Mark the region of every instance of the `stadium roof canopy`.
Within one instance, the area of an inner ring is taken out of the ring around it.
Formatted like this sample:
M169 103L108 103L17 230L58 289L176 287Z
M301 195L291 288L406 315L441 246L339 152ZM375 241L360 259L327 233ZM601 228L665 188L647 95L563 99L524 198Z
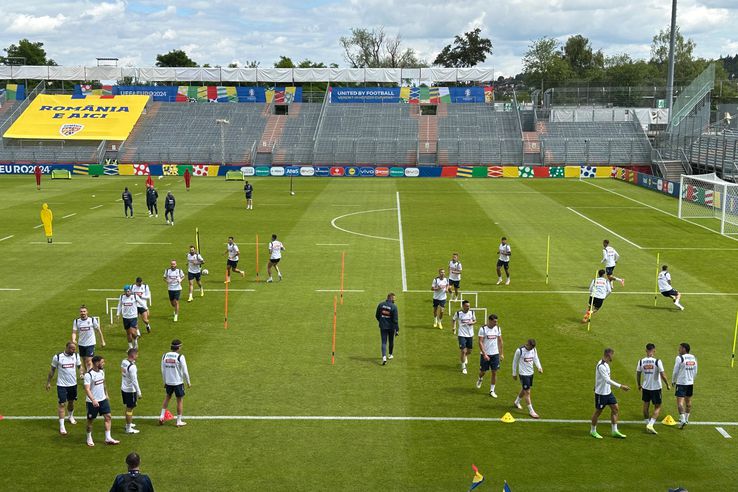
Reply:
M109 80L119 80L129 76L139 81L158 82L196 81L201 82L259 82L282 83L308 82L401 83L403 79L416 79L434 82L488 82L494 80L494 68L488 68L362 68L358 69L342 68L218 68L199 68L120 67L110 66L78 67L49 66L0 66L0 80L19 80L23 79L44 80L82 80L86 81Z

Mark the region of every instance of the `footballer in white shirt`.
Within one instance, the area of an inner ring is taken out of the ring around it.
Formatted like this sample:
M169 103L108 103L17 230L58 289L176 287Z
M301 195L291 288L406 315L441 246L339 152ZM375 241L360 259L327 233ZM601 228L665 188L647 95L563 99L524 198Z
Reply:
M605 263L606 274L612 286L613 281L618 280L624 287L624 279L614 276L613 272L620 257L617 251L611 246L609 246L609 240L605 239L603 242L603 257L600 263Z
M51 362L51 367L47 377L46 390L49 391L51 386L51 378L58 369L57 378L58 415L61 435L66 435L65 422L65 403L69 416L69 422L73 425L77 423L73 415L74 411L74 403L77 398L77 371L80 370L80 376L82 376L80 356L76 353L76 344L70 341L66 343L65 351L54 355Z
M510 285L510 278L509 265L511 253L511 249L506 237L502 237L500 245L498 247L498 259L496 267L496 271L498 276L498 285L502 283L502 268L504 268L507 279L506 280L505 285Z
M182 343L179 339L174 339L171 343L169 352L165 353L162 358L161 365L161 371L166 393L162 406L159 420L159 424L163 425L165 421L166 410L173 394L176 396L177 417L176 426L181 427L188 424L182 420L183 408L183 399L185 395L184 383L191 388L191 383L185 357L180 351Z
M473 349L474 326L476 322L475 312L470 309L470 303L466 300L462 300L462 309L456 312L453 317L454 328L454 332L457 336L460 352L461 369L463 374L467 374L468 355L470 355Z
M277 239L277 235L272 233L272 239L269 244L268 249L270 254L270 258L267 265L267 271L268 277L267 282L273 282L271 271L273 266L277 272L279 281L282 281L282 275L278 265L281 259L282 253L285 249L283 243Z
M182 270L178 268L176 260L171 260L170 267L164 271L163 279L167 284L168 292L170 303L174 310L173 321L178 321L179 307L179 301L182 288L181 283L185 276Z
M605 276L605 270L601 268L598 272L598 277L592 280L589 290L589 298L586 312L582 320L582 323L586 323L590 320L592 315L598 311L602 306L606 298L612 291L611 283Z
M680 304L681 294L675 289L674 289L671 283L671 276L668 270L668 266L663 264L661 272L659 272L657 281L659 290L662 296L671 298L676 306L681 310L685 308Z
M200 297L204 297L204 290L201 281L201 276L203 273L202 266L205 262L202 256L196 250L195 245L190 245L188 255L187 253L188 271L188 277L189 289L188 302L193 302L193 296L194 282L197 282L200 292Z
M96 342L95 331L97 331L100 337L102 347L106 346L105 340L97 318L89 316L86 306L82 305L79 312L81 316L74 320L72 330L71 341L77 345L79 354L86 369L89 370L92 366L91 360L94 355Z
M672 377L672 382L675 387L675 394L677 401L677 405L680 418L679 428L682 429L689 423L689 418L692 407L693 387L698 368L696 357L690 353L691 349L690 344L686 343L680 343L677 356L675 362Z
M611 379L609 363L612 361L614 350L610 348L605 348L602 359L597 364L595 370L595 385L594 389L595 397L595 410L591 419L591 426L590 435L597 439L603 439L596 429L598 419L605 407L609 406L611 411L611 424L613 437L622 439L627 436L619 432L617 425L619 414L619 407L616 399L611 390L611 386L615 386L624 391L630 391L629 386L621 384Z
M543 373L543 371L537 352L535 339L528 339L525 345L518 348L515 352L512 367L512 376L515 381L519 374L522 388L514 402L514 406L519 409L523 409L520 403L521 399L525 399L528 411L530 416L535 419L539 418L532 405L531 398L531 389L533 384L534 366L536 367L539 373Z
M245 272L238 269L238 264L240 253L238 246L236 245L232 236L228 237L227 248L225 252L227 259L227 265L226 278L225 283L229 283L231 280L231 271L238 273L243 277L245 276Z
M120 442L112 438L111 433L111 412L104 370L105 360L101 356L95 355L92 361L93 367L84 375L84 387L86 395L87 419L87 445L91 447L95 445L92 437L93 423L97 416L101 414L104 418L105 438L105 443L111 445L116 445Z
M124 329L126 331L128 343L128 348L138 347L138 339L140 335L138 328L138 312L136 296L132 293L132 289L131 285L127 284L123 288L123 294L119 297L117 309L117 318L122 316Z
M125 418L126 422L125 429L126 434L135 434L139 433L132 422L133 418L133 412L137 404L137 400L142 397L141 390L138 379L138 369L136 362L138 355L138 349L132 348L127 351L127 358L121 362L121 392L123 403L125 407Z
M459 254L455 252L452 254L452 258L449 262L449 274L448 276L450 285L454 290L453 300L457 300L459 297L459 291L460 287L461 275L463 268L461 263L459 260Z
M667 391L670 387L664 371L663 362L655 356L655 344L649 343L645 346L647 356L639 360L636 369L636 378L639 390L642 392L643 410L643 414L644 418L647 422L646 429L648 433L657 434L654 425L659 416L662 402L662 380L666 385ZM653 403L654 407L653 415L650 414L650 404Z
M445 307L447 300L447 294L450 288L449 284L449 280L445 275L445 271L439 268L438 275L432 282L431 290L433 291L433 300L434 328L437 327L443 329L442 323Z
M149 321L149 305L151 301L151 294L149 286L143 282L142 277L137 277L134 284L131 286L131 290L134 295L136 300L137 310L138 314L144 322L146 326L147 333L151 333L151 329Z
M496 381L496 374L500 366L500 360L504 359L503 346L503 340L500 326L498 324L498 316L495 314L490 314L486 324L481 327L478 333L478 342L480 350L480 367L479 376L475 386L479 389L483 382L484 375L487 371L491 372L490 396L497 398L495 391Z

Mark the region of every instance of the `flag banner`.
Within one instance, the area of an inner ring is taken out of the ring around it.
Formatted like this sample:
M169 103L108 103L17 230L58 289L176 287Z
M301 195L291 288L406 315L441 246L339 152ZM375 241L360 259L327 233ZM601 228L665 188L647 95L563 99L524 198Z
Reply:
M487 167L487 177L492 178L498 178L503 177L503 167L501 166L489 166L491 167Z
M40 94L35 98L21 115L4 134L5 138L50 139L67 140L126 140L148 101L149 96L87 96L81 99L68 95L54 95Z
M563 167L549 167L549 177L554 178L564 178L565 176L565 168Z
M474 476L471 484L468 490L471 491L478 487L479 486L484 482L484 477L479 471L477 467L473 464L472 463L472 468L474 472Z
M532 167L530 166L519 166L518 169L518 177L523 178L530 178L534 177L534 172Z
M6 84L5 90L6 100L17 100L19 101L25 99L25 84Z

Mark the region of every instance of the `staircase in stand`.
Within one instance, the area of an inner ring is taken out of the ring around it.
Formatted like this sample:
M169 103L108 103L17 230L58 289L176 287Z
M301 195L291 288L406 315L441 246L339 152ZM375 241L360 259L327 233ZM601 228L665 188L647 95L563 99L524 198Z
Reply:
M442 113L445 118L447 114L446 108L444 104L438 104L436 107L436 115L422 115L420 109L417 105L413 105L410 110L411 117L418 119L418 149L417 164L428 164L433 165L439 163L439 158L437 145L438 139L438 118Z
M523 132L523 164L541 164L541 149L539 136L538 132Z
M276 141L277 145L272 153L272 164L282 165L287 163L286 160L287 151L281 147L279 145L280 138L278 137ZM287 116L281 116L281 118L295 119L299 116L300 112L301 105L298 103L294 103L289 106L289 112ZM284 131L284 123L286 123L286 120L282 119L282 126L279 135L281 137Z

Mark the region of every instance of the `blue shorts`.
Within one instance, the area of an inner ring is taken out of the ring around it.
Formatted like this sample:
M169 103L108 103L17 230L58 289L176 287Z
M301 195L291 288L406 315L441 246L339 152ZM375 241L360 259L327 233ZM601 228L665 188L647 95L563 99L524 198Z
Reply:
M473 347L473 337L469 337L459 336L457 338L458 340L458 344L460 349L472 349Z
M169 299L170 301L179 300L180 298L181 290L170 290L168 291Z
M615 268L614 266L612 267L606 267L606 269L605 270L607 275L609 276L613 274Z
M455 288L455 289L459 289L460 287L460 280L453 280L449 279L449 285Z
M509 267L509 261L498 260L497 263L497 268L504 267L506 271Z
M435 308L441 306L439 307L444 308L446 304L446 300L441 300L433 299L433 307Z
M196 280L199 282L201 278L201 272L196 273L188 272L188 280Z
M531 388L533 384L533 375L521 375L519 376L522 387L523 390L527 390Z
M655 405L660 405L662 402L662 390L649 390L644 388L642 391L642 402L651 402Z
M173 394L178 398L184 397L185 393L184 384L174 385L169 385L165 384L166 395L170 396Z
M232 269L237 269L238 261L239 260L227 260L227 266L231 268Z
M616 405L617 401L614 395L611 393L607 395L600 395L595 393L595 405L596 409L601 410L610 405Z
M93 420L99 415L105 415L111 413L109 401L106 399L98 402L100 406L96 407L90 402L86 402L87 410L87 420Z
M679 398L688 397L693 397L693 385L681 385L677 384L675 390L675 396Z
M141 307L137 307L137 311L139 315L141 315L146 312L148 311L148 309Z
M127 392L121 391L122 399L124 405L128 408L132 409L137 406L137 394L134 392Z
M95 345L83 346L79 345L81 346L78 346L78 352L80 357L93 357L94 355Z
M670 290L661 292L661 295L665 297L677 297L679 294L677 290L673 289Z
M65 387L61 386L57 386L57 391L59 405L69 401L77 401L77 385Z
M489 360L485 360L484 355L480 355L480 371L485 372L489 370L493 371L497 371L500 367L499 360L499 354L496 354L489 356Z
M125 330L132 329L136 329L137 327L138 318L123 318L123 325Z

